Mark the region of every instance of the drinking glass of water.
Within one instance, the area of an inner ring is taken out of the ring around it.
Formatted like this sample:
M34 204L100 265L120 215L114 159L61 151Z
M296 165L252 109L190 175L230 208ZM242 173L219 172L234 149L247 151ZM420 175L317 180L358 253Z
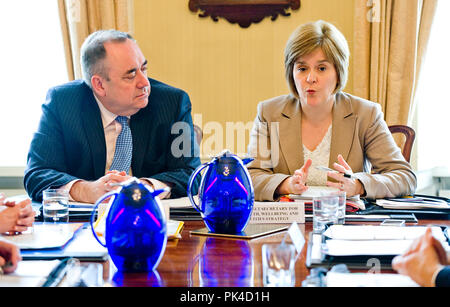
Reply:
M325 229L327 224L336 224L338 219L339 196L335 195L328 195L324 196L313 197L313 233L322 233Z
M67 190L55 189L48 189L43 191L43 212L44 222L69 222L69 211L68 207L69 197L69 193Z
M295 284L295 250L294 245L281 243L283 244L263 244L262 249L263 277L263 282L264 286L275 287L293 287Z
M329 194L332 196L338 196L339 200L338 210L337 215L337 224L342 225L346 224L345 223L346 205L346 192L344 191L336 191L338 192L333 192Z

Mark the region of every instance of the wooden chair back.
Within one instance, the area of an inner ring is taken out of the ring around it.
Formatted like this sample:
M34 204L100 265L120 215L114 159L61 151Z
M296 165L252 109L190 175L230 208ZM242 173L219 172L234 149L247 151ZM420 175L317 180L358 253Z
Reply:
M393 125L388 127L392 135L395 137L395 134L399 134L399 133L404 135L405 139L402 146L399 147L402 148L402 153L404 157L407 162L410 162L410 158L413 145L415 138L415 133L414 129L408 126L404 125Z

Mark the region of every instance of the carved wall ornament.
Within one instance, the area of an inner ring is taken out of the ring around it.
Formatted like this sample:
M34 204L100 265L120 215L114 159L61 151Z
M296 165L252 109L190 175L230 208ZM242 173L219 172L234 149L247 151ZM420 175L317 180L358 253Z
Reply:
M231 23L238 23L243 28L247 28L253 23L257 23L266 17L271 16L271 20L273 21L277 19L278 15L286 16L290 16L289 9L294 10L298 10L300 7L300 0L189 0L189 7L190 11L197 13L199 9L201 11L198 16L203 18L210 16L216 23L219 17L223 17Z

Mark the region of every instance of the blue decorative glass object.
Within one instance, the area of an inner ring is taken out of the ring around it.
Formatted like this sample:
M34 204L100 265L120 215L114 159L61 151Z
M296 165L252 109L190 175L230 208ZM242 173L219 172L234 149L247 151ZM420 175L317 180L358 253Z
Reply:
M110 192L101 197L96 203L91 219L91 227L95 237L99 243L107 248L111 259L119 271L126 272L149 272L154 270L158 265L164 253L167 241L167 225L165 215L160 201L158 195L165 190L154 190L148 186L143 184L136 178L133 178L121 184L122 186L119 191ZM105 240L106 244L100 241L95 232L94 226L92 225L97 206L109 197L114 197L107 216L105 224Z
M228 151L225 151L211 161L198 167L195 172L191 175L188 187L188 195L193 206L201 215L209 231L217 233L235 234L240 233L244 230L251 216L254 202L254 192L252 182L245 165L253 159L241 159ZM199 195L200 207L196 204L193 198L191 188L196 176L205 168L207 168L203 175L199 190Z
M225 240L209 237L206 240L199 256L199 286L204 287L254 287L254 267L252 250L249 244L246 240ZM227 252L233 250L233 254Z

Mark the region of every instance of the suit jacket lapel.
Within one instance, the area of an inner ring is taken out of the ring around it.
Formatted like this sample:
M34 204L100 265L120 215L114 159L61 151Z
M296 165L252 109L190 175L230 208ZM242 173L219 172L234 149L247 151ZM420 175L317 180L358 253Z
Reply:
M304 162L301 132L301 117L300 104L297 99L290 96L290 101L285 106L280 116L280 131L282 131L279 136L280 140L280 147L281 153L285 158L290 174L293 174L295 170L302 166Z
M356 121L357 117L353 113L352 105L350 100L345 98L344 94L337 94L335 104L333 108L333 123L330 155L329 162L329 166L332 166L335 161L336 163L338 154L341 154L346 161L348 161L349 154L351 149L356 131Z
M99 178L104 176L105 172L106 158L106 149L105 136L103 127L99 108L91 91L89 89L90 93L86 97L86 105L85 112L82 117L86 136L88 142L91 150L91 155L93 163L94 172L95 178Z

